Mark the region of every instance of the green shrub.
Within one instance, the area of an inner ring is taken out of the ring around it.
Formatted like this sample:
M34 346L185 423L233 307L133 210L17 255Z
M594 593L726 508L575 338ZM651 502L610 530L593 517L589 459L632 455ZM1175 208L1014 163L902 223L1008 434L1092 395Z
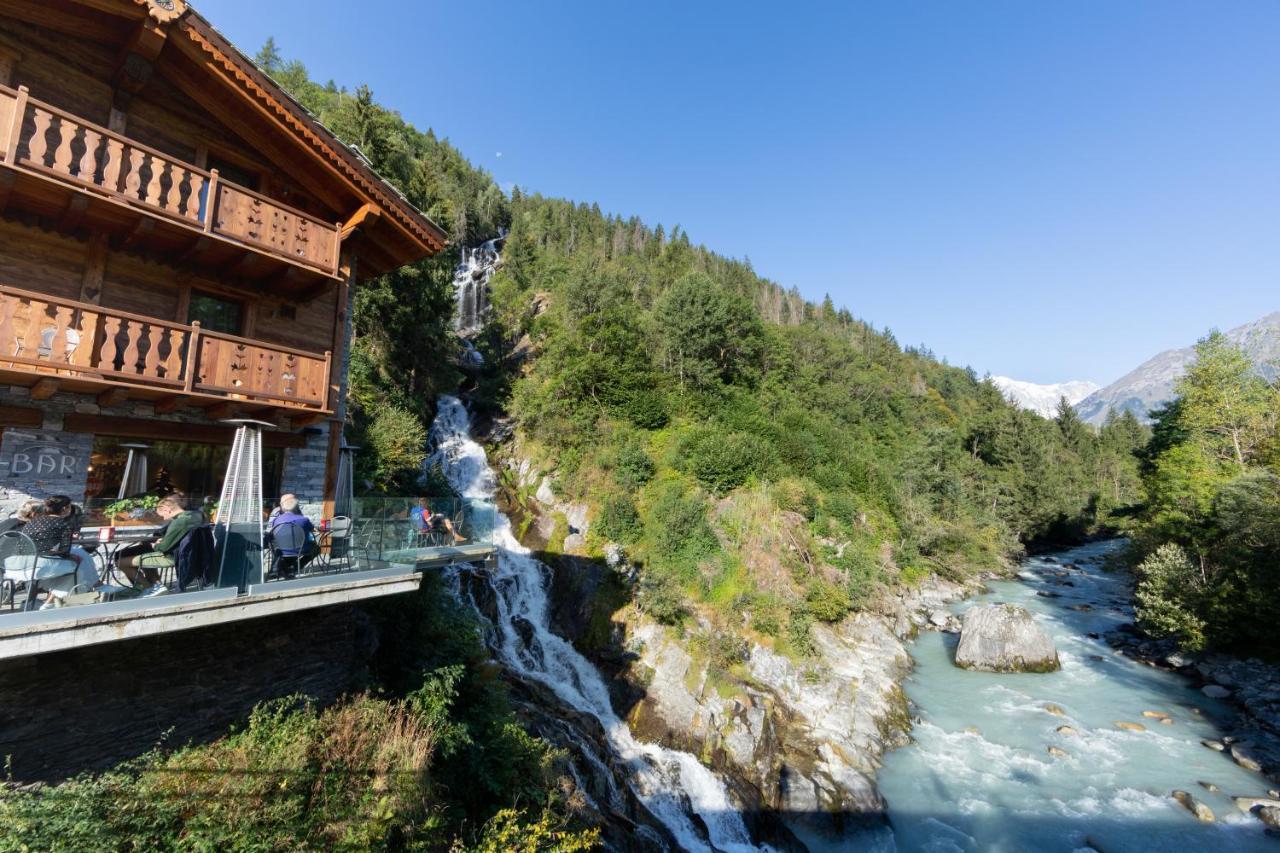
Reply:
M723 495L746 482L751 476L762 473L770 467L772 456L770 449L759 439L746 433L725 432L709 426L697 430L681 444L681 467L690 473L713 494Z
M620 543L630 543L638 538L642 529L640 520L633 500L628 495L612 494L605 497L596 520L596 531L607 540Z
M1135 594L1135 613L1139 626L1150 635L1160 638L1172 636L1179 638L1183 646L1191 651L1204 648L1206 623L1197 613L1199 593L1203 587L1198 571L1181 547L1165 543L1139 565L1137 572L1139 580Z
M627 491L635 491L651 480L655 472L655 464L639 442L632 440L624 444L619 450L614 462L614 477L620 487Z
M650 570L645 572L640 581L637 597L637 605L640 610L663 624L674 625L682 621L688 613L686 605L687 596L674 579L659 570Z
M850 597L846 590L825 580L815 579L809 583L805 600L808 613L816 620L829 623L842 620L852 607Z
M416 414L398 406L388 405L378 409L367 429L365 439L368 451L357 456L375 487L382 491L409 487L417 477L425 454L427 431Z

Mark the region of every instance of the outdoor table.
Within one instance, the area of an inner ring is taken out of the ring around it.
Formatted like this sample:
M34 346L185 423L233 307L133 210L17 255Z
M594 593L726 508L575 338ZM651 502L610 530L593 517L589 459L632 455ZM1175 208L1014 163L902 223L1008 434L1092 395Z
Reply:
M161 530L161 525L146 524L142 525L87 527L82 528L74 539L73 543L92 551L101 564L100 582L106 584L111 582L111 571L115 564L115 555L123 547L141 542L148 542L154 540Z

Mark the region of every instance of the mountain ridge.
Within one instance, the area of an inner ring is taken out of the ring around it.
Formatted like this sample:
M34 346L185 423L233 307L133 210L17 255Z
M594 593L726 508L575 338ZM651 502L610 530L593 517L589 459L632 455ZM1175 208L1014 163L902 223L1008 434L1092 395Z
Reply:
M1150 423L1148 412L1174 397L1174 385L1195 357L1194 346L1188 346L1159 352L1118 379L1075 404L1076 410L1084 421L1097 425L1102 424L1111 411L1130 411L1144 423ZM1242 348L1261 374L1272 380L1277 376L1280 359L1280 311L1276 311L1225 332L1227 339Z
M1072 406L1076 404L1101 388L1098 384L1087 380L1073 380L1061 383L1041 384L1018 380L1004 376L991 376L991 383L1013 404L1047 418L1054 418L1060 401L1064 396Z

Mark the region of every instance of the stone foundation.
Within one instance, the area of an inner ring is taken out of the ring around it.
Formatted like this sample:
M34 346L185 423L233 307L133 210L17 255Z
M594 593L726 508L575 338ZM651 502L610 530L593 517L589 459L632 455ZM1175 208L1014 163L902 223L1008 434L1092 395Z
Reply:
M216 739L264 700L301 693L326 704L364 683L368 661L378 642L368 616L356 606L335 606L315 610L0 662L0 759L9 760L13 779L20 781L56 781L86 770L97 771L144 753L163 741L169 747Z

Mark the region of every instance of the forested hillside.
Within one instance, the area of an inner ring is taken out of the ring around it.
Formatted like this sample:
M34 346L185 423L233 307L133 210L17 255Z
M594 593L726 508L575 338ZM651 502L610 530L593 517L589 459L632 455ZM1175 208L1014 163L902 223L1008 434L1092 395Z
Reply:
M492 282L494 317L480 344L489 364L473 395L476 405L512 414L529 445L558 473L560 491L595 507L594 547L616 540L645 563L645 598L654 610L674 619L689 601L756 602L785 636L790 619L837 618L884 584L934 571L953 575L1001 567L1019 548L1073 540L1106 524L1113 509L1136 501L1138 483L1132 453L1146 438L1132 418L1119 419L1098 433L1080 423L1068 406L1052 421L1016 410L971 371L946 365L826 301L817 305L757 275L749 265L694 244L686 232L603 213L597 207L513 191L509 197L449 144L379 105L365 87L353 93L311 82L301 64L283 62L268 43L258 61L340 136L356 146L415 203L448 228L457 244L472 244L510 227L502 268ZM360 289L356 310L355 431L367 447L364 472L372 488L406 489L420 459L422 427L437 392L456 388L449 279L454 253L449 252ZM775 566L779 556L803 554L796 565Z

